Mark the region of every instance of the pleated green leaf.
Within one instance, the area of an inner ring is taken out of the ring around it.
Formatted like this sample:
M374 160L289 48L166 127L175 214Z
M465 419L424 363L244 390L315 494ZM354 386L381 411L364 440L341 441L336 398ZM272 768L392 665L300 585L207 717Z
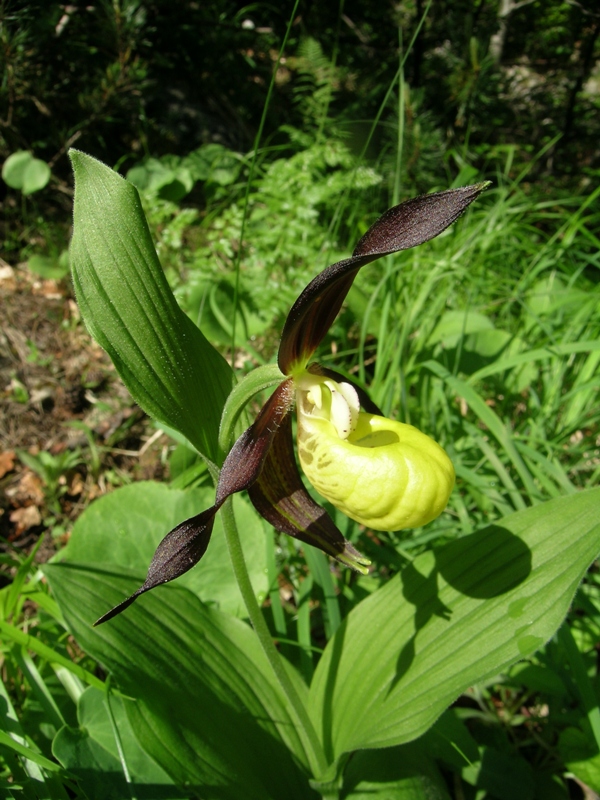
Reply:
M399 747L382 750L366 750L354 754L344 773L341 800L420 800L451 800L445 782L435 762L419 743L410 743Z
M52 743L52 753L66 770L76 778L80 788L95 800L112 800L131 796L156 800L185 800L189 795L176 787L164 771L142 750L132 730L126 715L122 698L114 694L108 695L93 687L88 687L77 700L77 727L65 726L59 730Z
M155 419L180 432L203 454L216 461L218 457L218 429L221 413L234 381L233 374L227 363L177 305L159 262L135 187L106 166L86 154L71 149L70 154L75 174L74 231L70 251L74 287L83 318L91 334L108 353L136 402Z
M138 582L109 571L63 562L43 567L69 628L82 648L100 662L111 675L112 685L123 693L122 701L130 724L141 747L177 784L186 786L189 796L198 796L206 800L281 800L309 800L318 796L308 786L307 758L284 699L253 631L246 623L207 607L190 591L170 584L150 594L119 617L96 629L89 623L136 588ZM307 694L299 678L293 673L299 693Z
M363 748L387 747L411 741L425 732L458 695L471 685L493 676L512 663L531 654L550 638L564 618L582 576L600 550L600 488L554 500L512 515L473 534L416 558L405 570L355 608L330 641L317 668L310 691L310 707L317 729L321 731L328 757L333 762L344 753Z

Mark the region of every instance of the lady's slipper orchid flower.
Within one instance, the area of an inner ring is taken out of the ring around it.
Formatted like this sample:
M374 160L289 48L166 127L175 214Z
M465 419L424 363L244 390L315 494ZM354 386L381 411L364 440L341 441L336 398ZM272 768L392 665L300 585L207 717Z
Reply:
M301 466L309 481L319 493L349 517L375 530L396 530L421 526L436 518L445 508L454 484L454 469L444 450L433 440L412 426L361 410L357 392L350 384L325 378L319 379L307 372L297 381L298 453Z
M319 549L353 569L366 574L370 563L346 540L326 512L305 490L294 456L291 411L296 405L299 461L306 476L321 495L354 520L375 530L395 530L423 525L437 517L445 507L454 484L454 470L448 456L438 444L412 426L386 419L364 391L336 373L308 362L335 319L359 269L377 258L427 242L451 225L488 184L481 184L417 197L386 211L359 241L351 257L327 268L312 280L297 299L285 322L277 360L285 379L266 402L252 426L240 436L225 459L217 484L215 505L179 525L166 536L156 550L145 582L136 592L98 620L97 625L115 616L148 590L179 577L195 565L205 553L212 531L215 515L229 496L246 489L255 508L273 527Z

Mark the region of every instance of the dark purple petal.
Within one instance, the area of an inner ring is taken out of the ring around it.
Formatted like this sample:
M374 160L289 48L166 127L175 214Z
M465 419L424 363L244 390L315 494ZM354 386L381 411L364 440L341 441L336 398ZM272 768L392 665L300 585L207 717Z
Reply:
M389 210L378 219L357 244L352 257L326 268L307 286L297 299L288 316L283 330L278 357L278 364L284 374L288 374L297 364L304 365L312 355L326 334L338 313L357 273L359 268L383 256L421 244L435 237L452 224L489 184L485 182L473 186L425 195L409 200Z
M205 553L211 537L217 507L213 506L200 514L181 523L166 535L156 549L144 584L132 595L105 614L95 622L94 627L111 619L129 606L142 594L156 587L179 577L196 565Z
M297 364L303 364L310 358L331 326L337 315L360 267L374 260L376 256L360 258L350 258L326 268L301 293L289 313L284 326L278 354L278 366L285 375Z
M292 379L288 379L281 384L265 404L253 425L242 434L229 453L223 465L217 486L215 505L198 515L183 522L166 535L155 551L145 582L135 593L100 618L95 625L108 621L132 604L137 597L153 588L178 578L198 563L206 551L211 535L216 513L228 497L251 486L259 476L276 432L289 414L294 402L294 388Z
M253 425L242 434L231 449L223 465L217 487L216 504L219 508L226 498L232 494L248 488L258 478L275 434L293 406L295 390L292 379L288 379L279 386L263 407Z
M417 246L437 236L454 222L490 183L486 181L475 185L420 196L404 202L388 210L373 224L356 245L353 256L375 255L380 256Z
M304 487L295 459L290 415L284 418L265 460L263 469L258 479L249 489L250 499L260 514L277 530L318 548L337 560L358 571L366 573L369 560L365 559L343 535L335 525L325 510L312 499Z

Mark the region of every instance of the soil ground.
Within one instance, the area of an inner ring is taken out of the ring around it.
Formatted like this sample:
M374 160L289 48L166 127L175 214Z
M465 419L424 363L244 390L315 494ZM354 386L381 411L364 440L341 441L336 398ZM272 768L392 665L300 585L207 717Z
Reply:
M75 519L94 498L130 481L165 477L169 439L154 427L133 402L106 354L93 342L82 323L68 281L41 280L22 265L15 268L0 260L0 551L15 556L28 552L41 536L45 537L35 558L44 562L67 540Z

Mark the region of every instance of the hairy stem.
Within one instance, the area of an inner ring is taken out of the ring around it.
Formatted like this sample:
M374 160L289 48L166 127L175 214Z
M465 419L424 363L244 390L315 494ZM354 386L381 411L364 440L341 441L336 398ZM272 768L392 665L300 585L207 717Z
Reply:
M287 699L305 748L313 775L317 778L326 772L327 764L322 745L306 709L286 671L282 660L274 644L269 630L255 596L250 580L234 516L231 497L225 503L222 509L223 526L235 576L251 622L263 650Z

